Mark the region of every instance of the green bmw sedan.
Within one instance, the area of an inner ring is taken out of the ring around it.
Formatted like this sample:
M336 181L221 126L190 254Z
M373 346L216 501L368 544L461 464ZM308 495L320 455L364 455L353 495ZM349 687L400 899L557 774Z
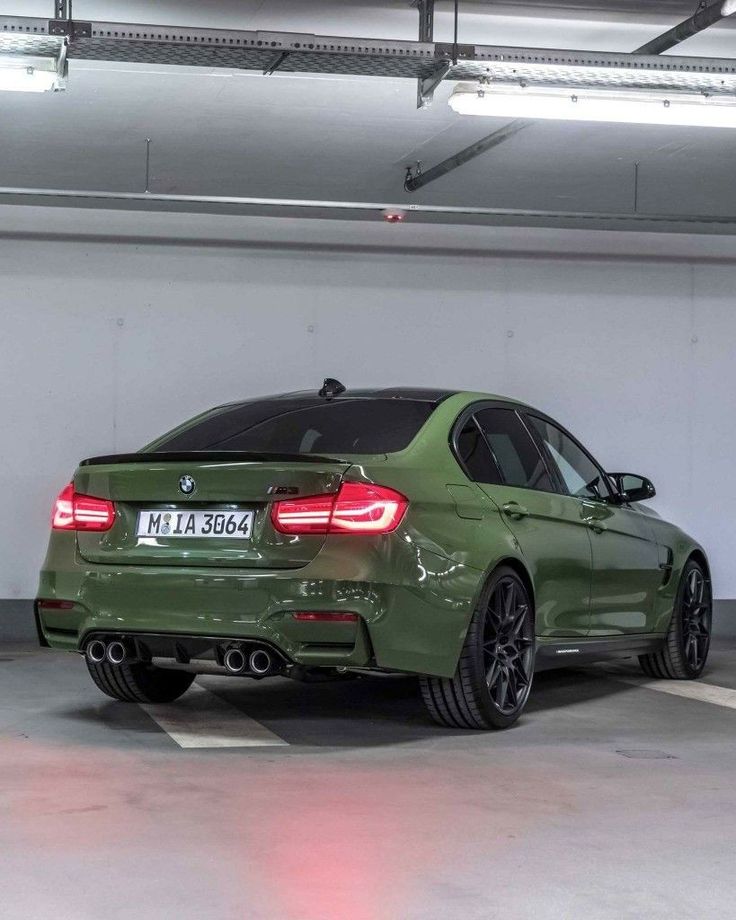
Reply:
M564 427L540 411L513 400L480 393L408 388L349 391L330 378L321 389L242 401L206 411L136 453L85 459L55 502L49 546L34 611L41 645L81 653L97 687L116 700L169 703L185 692L199 672L261 679L278 675L304 681L365 671L417 674L428 713L443 726L474 729L507 728L521 715L537 669L636 655L649 678L697 679L706 664L711 632L711 583L706 553L691 537L640 503L656 494L650 480L630 473L608 473Z

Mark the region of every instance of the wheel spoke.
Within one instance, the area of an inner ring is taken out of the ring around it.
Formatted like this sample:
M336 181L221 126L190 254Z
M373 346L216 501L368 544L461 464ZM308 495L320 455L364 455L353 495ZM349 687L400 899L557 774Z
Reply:
M491 691L496 684L501 673L501 665L498 659L494 658L486 673L486 682L489 689Z
M697 570L693 569L690 574L688 580L688 599L693 602L696 598L698 574Z
M526 686L528 682L528 677L523 660L519 657L513 662L512 667L515 673L518 682L522 686Z
M511 625L514 620L514 612L516 608L516 585L512 582L507 585L504 601L504 625Z
M514 636L518 636L523 630L527 616L528 609L528 605L524 604L520 604L516 609L513 620L511 632Z
M496 701L499 708L503 709L505 704L508 692L508 680L505 668L501 667L501 677L499 685L499 691L498 698Z
M509 701L512 707L515 708L518 701L518 693L516 671L512 668L508 666L506 670L508 685L508 691Z

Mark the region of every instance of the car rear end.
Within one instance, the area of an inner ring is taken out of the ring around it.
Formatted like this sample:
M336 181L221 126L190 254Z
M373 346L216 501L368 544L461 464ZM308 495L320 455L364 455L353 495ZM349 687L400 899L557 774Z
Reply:
M260 676L252 655L263 651L271 662L265 673L297 674L314 667L373 667L446 674L467 613L457 601L471 603L478 575L459 565L427 536L450 499L441 462L421 478L417 472L417 450L426 457L439 411L441 432L452 414L443 394L399 395L355 395L327 401L305 394L243 403L218 409L171 433L137 454L97 458L83 462L56 504L48 554L41 575L36 612L41 641L58 648L103 653L116 641L115 654L191 668ZM442 462L452 463L444 437L437 449Z

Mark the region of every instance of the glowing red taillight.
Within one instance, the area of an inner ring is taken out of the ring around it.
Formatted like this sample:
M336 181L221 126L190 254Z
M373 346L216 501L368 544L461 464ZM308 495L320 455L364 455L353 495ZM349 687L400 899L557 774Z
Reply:
M92 531L101 532L109 530L113 525L115 517L115 507L113 502L105 499L79 494L74 491L74 487L71 482L62 491L57 498L54 506L52 518L52 528L56 530L77 531Z
M323 495L273 503L271 515L273 525L278 532L289 534L326 534L340 533L363 534L385 534L394 531L402 520L408 506L408 501L401 493L386 487L363 483L344 483L336 495Z

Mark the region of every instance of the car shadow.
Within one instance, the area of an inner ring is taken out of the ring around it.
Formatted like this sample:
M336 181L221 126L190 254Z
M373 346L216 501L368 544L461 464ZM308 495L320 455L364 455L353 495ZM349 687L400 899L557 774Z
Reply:
M396 675L363 675L350 679L321 683L302 683L281 678L267 679L259 682L225 677L199 676L198 683L245 715L261 723L291 745L316 749L365 748L454 739L488 738L513 740L519 731L537 736L539 728L553 728L553 715L636 689L614 680L603 670L594 666L587 669L568 669L542 672L535 675L533 690L522 719L511 730L500 735L462 729L449 729L435 724L424 709L416 677ZM77 742L100 746L100 726L110 732L105 743L118 747L126 734L147 745L164 732L140 706L102 699L96 704L54 706L48 714L58 726L58 720L68 721ZM250 751L266 750L273 753L274 748L249 748Z
M472 735L488 736L486 732L443 728L432 721L422 703L416 677L392 676L361 676L353 680L315 684L302 684L287 680L272 680L259 683L235 681L227 678L199 678L202 685L290 743L318 747L367 747L446 738L453 735L466 738ZM531 696L520 725L528 726L541 720L545 713L571 708L631 691L631 687L611 680L600 670L565 669L536 674Z

